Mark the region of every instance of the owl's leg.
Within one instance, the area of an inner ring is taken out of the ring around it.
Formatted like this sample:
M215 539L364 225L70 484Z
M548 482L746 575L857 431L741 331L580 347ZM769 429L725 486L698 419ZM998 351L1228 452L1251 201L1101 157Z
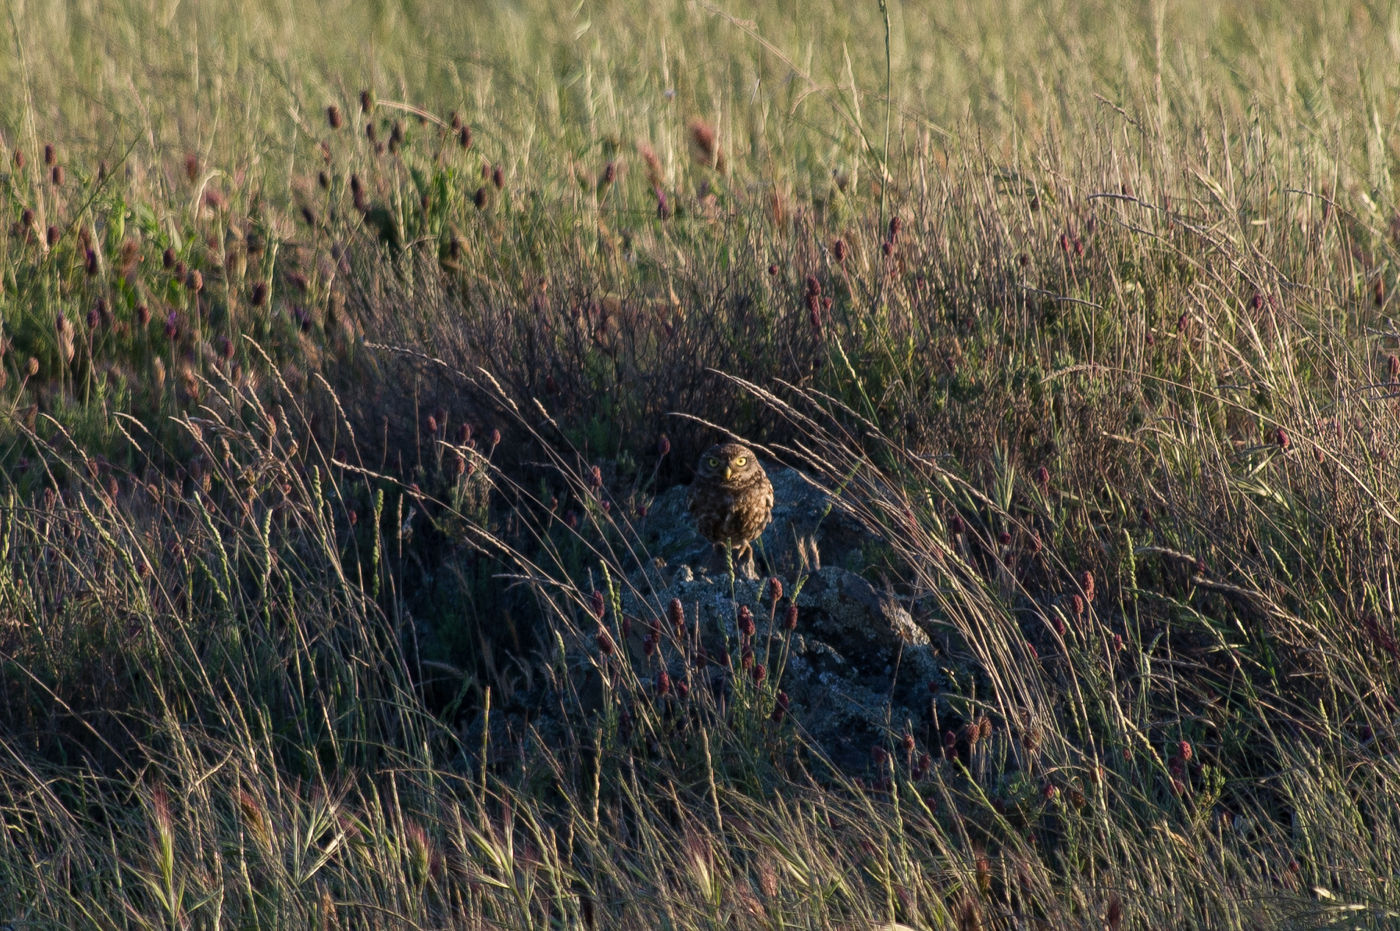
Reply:
M712 548L711 567L711 571L718 572L728 572L730 569L730 550L724 543L714 543Z
M755 564L753 548L749 542L746 542L736 549L734 558L735 574L736 578L741 577L748 579L754 579L758 578Z

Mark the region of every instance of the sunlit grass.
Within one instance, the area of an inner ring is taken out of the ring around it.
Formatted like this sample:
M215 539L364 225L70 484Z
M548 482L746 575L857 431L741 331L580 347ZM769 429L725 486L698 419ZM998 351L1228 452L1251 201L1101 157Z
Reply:
M835 11L624 2L443 9L439 4L201 4L11 3L0 69L0 440L0 920L46 927L612 927L1223 928L1393 924L1397 850L1395 553L1400 546L1397 120L1399 18L1387 7L1067 4L889 6L873 3ZM657 570L652 506L714 438L716 423L831 490L868 539L852 560L934 639L941 666L923 719L893 722L859 767L810 740L783 684L802 614L786 622L811 565L779 563L780 585L736 583L730 618L673 602Z

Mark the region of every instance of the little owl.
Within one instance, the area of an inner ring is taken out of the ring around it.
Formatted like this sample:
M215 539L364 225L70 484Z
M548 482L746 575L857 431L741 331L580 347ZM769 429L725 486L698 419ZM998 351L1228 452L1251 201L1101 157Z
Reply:
M774 492L769 480L754 454L743 445L731 442L714 445L701 456L694 481L690 487L687 504L700 534L715 545L716 554L722 565L729 550L735 550L733 565L746 564L752 572L752 550L750 542L758 537L769 523L774 502Z

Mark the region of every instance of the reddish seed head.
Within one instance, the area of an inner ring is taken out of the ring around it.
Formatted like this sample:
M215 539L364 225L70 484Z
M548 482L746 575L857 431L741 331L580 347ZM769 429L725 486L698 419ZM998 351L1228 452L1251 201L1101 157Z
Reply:
M668 606L668 619L675 632L679 635L683 635L685 630L686 622L684 610L682 603L679 598L673 598Z
M590 609L597 619L601 620L605 613L605 599L603 595L600 591L594 590L590 596Z
M657 673L656 682L656 692L658 696L663 698L669 695L671 691L671 680L667 671L662 670Z
M960 515L954 514L949 522L949 530L954 535L960 535L964 533L965 529L965 523Z
M1047 489L1050 481L1050 473L1047 467L1043 464L1038 466L1034 473L1034 477L1035 483L1043 489Z
M1085 570L1079 574L1078 581L1086 599L1092 602L1095 592L1095 579L1093 574L1090 570Z
M1275 430L1274 437L1274 441L1279 448L1286 451L1291 447L1291 439L1284 429L1280 427Z
M767 271L769 276L775 276L779 273L779 268L777 264L770 264Z
M56 164L56 153L55 148L52 143L44 145L44 165L51 167Z
M884 256L888 257L892 255L894 250L894 246L893 242L887 240L882 245L882 252Z
M891 217L888 226L888 239L891 243L898 238L902 225L902 221L900 216L896 214Z
M901 739L901 745L903 750L906 755L913 753L916 747L915 739L911 733L904 733Z
M1075 593L1070 597L1071 615L1076 618L1082 617L1085 609L1085 602L1083 597L1079 593Z
M1004 530L998 533L998 544L1004 547L1009 546L1012 541L1012 534L1008 531Z
M764 664L760 663L752 667L751 674L755 684L761 685L766 680L767 670Z
M329 105L327 108L327 118L329 126L333 130L339 130L343 124L343 118L339 107L335 105Z
M1189 763L1193 757L1193 749L1191 744L1186 739L1179 742L1177 749L1179 758L1184 762Z
M54 186L62 186L64 182L64 169L62 165L53 165L51 172L51 179Z
M88 311L86 318L87 326L89 330L95 330L98 326L100 322L100 315L95 307Z
M501 433L499 429L493 428L490 437L490 445L494 448L500 444L502 437Z
M470 148L472 144L472 132L469 126L462 125L458 131L458 144L461 149L466 150Z
M436 417L430 414L427 418L426 423L426 429L429 434L436 434L438 429L438 423Z
M615 645L608 631L600 624L599 624L595 632L595 639L601 653L605 655L612 655L615 650Z
M790 603L784 616L783 627L786 631L792 632L797 628L798 614L798 609L796 603Z
M589 487L596 491L602 487L603 480L600 466L595 465L590 468Z
M186 287L192 292L197 293L202 291L204 285L202 274L199 270L192 270L186 280Z
M60 234L58 228L54 225L49 225L46 230L46 243L51 248L59 242Z
M781 722L790 708L790 700L788 696L785 692L781 691L777 694L774 708L770 718L775 722Z
M16 171L23 171L25 164L25 157L23 151L17 148L13 153L12 160Z
M476 191L473 198L473 201L478 210L484 210L487 205L487 191L485 186L480 186Z
M495 166L492 171L491 180L495 187L499 190L503 189L505 183L505 179L503 169L499 166Z
M162 264L165 269L171 269L174 265L176 261L176 256L173 248L168 247L163 251L162 258Z
M671 444L669 439L666 434L662 433L658 441L658 455L661 457L668 455L671 449Z
M87 275L91 276L95 276L99 270L99 263L96 251L92 249L87 249L85 257L85 270Z
M178 334L178 318L176 313L173 309L167 316L164 328L165 335L169 340L174 340Z
M838 239L834 241L832 249L834 257L837 263L844 263L847 257L848 252L846 242L842 239Z
M373 97L370 90L366 89L361 91L359 97L362 113L368 114L372 111L374 102Z
M738 629L743 636L750 637L754 635L756 627L752 612L747 605L740 605L738 612L738 618L737 623Z
M783 594L783 587L780 579L776 577L771 577L768 584L769 592L769 596L772 602L775 603L780 600Z

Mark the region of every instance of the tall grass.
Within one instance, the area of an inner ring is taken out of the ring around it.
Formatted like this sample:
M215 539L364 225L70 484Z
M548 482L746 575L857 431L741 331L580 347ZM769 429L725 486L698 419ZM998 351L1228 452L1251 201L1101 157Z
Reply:
M929 927L1385 927L1395 922L1397 641L1392 556L1400 547L1397 432L1395 69L1400 20L1382 6L867 5L837 13L624 2L443 11L428 2L318 9L262 2L231 9L129 2L10 5L0 120L8 167L0 177L0 676L0 921L39 927ZM778 584L735 582L704 606L678 602L655 505L724 430L810 477L866 532L858 569L931 635L941 666L918 718L892 722L861 764L811 738L809 710L786 696L787 661L811 632L784 623L812 565L776 561Z

